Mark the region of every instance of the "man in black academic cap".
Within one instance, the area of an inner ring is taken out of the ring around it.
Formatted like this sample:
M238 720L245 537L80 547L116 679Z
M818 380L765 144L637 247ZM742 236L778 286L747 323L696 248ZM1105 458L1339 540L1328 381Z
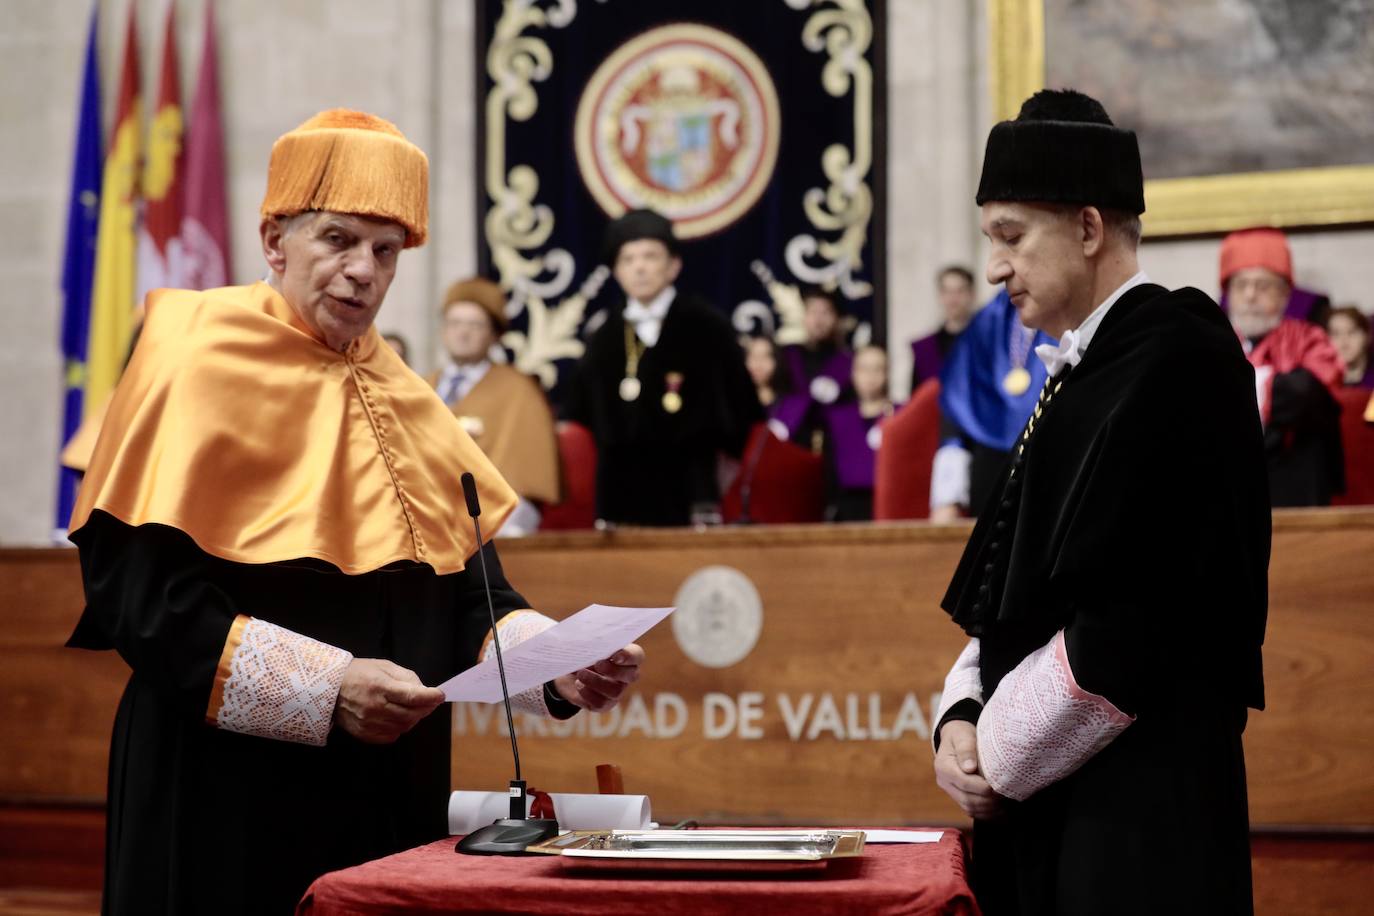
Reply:
M591 429L598 447L597 518L611 523L668 526L719 520L718 454L739 455L752 424L762 419L762 411L733 332L727 320L700 297L679 293L674 284L682 268L679 245L669 220L652 210L634 210L610 223L602 253L626 298L592 337L568 387L561 416Z
M1241 736L1249 707L1263 707L1261 648L1266 618L1270 519L1262 437L1252 371L1224 315L1207 295L1191 287L1171 292L1147 280L1136 263L1144 185L1135 134L1116 127L1097 101L1073 91L1043 91L1026 102L1016 120L997 124L989 136L977 200L990 246L987 280L1004 285L1023 322L1061 341L1037 348L1050 376L996 489L998 497L980 517L942 605L971 640L949 674L937 719L936 781L974 818L973 883L984 913L1001 914L1243 913L1252 910L1245 772Z

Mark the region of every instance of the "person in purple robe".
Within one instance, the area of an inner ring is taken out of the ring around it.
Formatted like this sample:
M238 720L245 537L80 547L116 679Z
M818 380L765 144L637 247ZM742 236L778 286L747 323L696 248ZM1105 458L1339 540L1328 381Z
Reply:
M793 435L793 441L817 452L823 451L824 424L824 408L840 401L848 395L853 356L844 346L841 324L842 310L836 293L813 285L803 289L805 343L783 347L780 355L793 391L808 394L810 401L808 412L801 426Z
M855 396L827 407L824 414L827 431L829 494L826 516L830 521L865 521L873 518L873 496L876 456L881 443L883 423L901 406L893 403L888 394L888 355L881 347L871 345L860 348L854 355L850 382Z
M779 440L790 441L800 432L811 406L809 394L794 391L791 386L790 374L779 361L777 343L769 336L751 336L744 341L745 363L756 390L760 404L766 412L768 428Z
M1370 319L1354 305L1346 305L1332 310L1327 317L1325 327L1332 344L1345 367L1343 386L1374 391L1374 364L1370 352Z
M937 293L943 319L941 327L934 333L916 340L911 343L913 359L910 390L913 394L920 385L930 379L939 377L946 357L958 336L968 325L976 311L973 274L968 268L958 265L950 265L942 269L937 276Z

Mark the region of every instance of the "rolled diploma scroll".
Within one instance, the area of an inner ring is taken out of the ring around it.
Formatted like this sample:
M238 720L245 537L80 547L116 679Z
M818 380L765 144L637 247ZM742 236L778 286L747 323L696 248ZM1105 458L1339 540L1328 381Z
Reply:
M645 795L562 794L550 793L560 827L567 830L621 829L641 830L652 828L650 800ZM506 792L460 791L451 792L448 810L449 831L451 835L464 835L477 828L509 816L509 796Z

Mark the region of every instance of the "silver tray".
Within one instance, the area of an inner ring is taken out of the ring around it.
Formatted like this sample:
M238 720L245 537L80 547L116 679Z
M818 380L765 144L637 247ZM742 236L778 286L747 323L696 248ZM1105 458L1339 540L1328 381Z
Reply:
M686 866L693 863L709 868L740 866L825 864L828 860L861 856L864 845L864 833L860 831L827 830L617 830L575 831L558 836L528 848L527 852L561 856L567 864L591 864L596 860L621 867L634 863L653 863L655 867L670 867L676 863Z

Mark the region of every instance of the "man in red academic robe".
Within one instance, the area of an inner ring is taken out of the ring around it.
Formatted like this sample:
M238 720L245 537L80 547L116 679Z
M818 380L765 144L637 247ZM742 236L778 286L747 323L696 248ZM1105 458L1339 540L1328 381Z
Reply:
M1221 245L1220 280L1227 297L1231 322L1256 372L1256 397L1265 431L1265 448L1269 471L1271 503L1275 506L1329 506L1332 494L1344 491L1344 465L1339 423L1340 407L1334 396L1344 376L1343 364L1324 330L1317 325L1283 316L1293 285L1292 259L1285 235L1277 229L1259 228L1230 233Z

